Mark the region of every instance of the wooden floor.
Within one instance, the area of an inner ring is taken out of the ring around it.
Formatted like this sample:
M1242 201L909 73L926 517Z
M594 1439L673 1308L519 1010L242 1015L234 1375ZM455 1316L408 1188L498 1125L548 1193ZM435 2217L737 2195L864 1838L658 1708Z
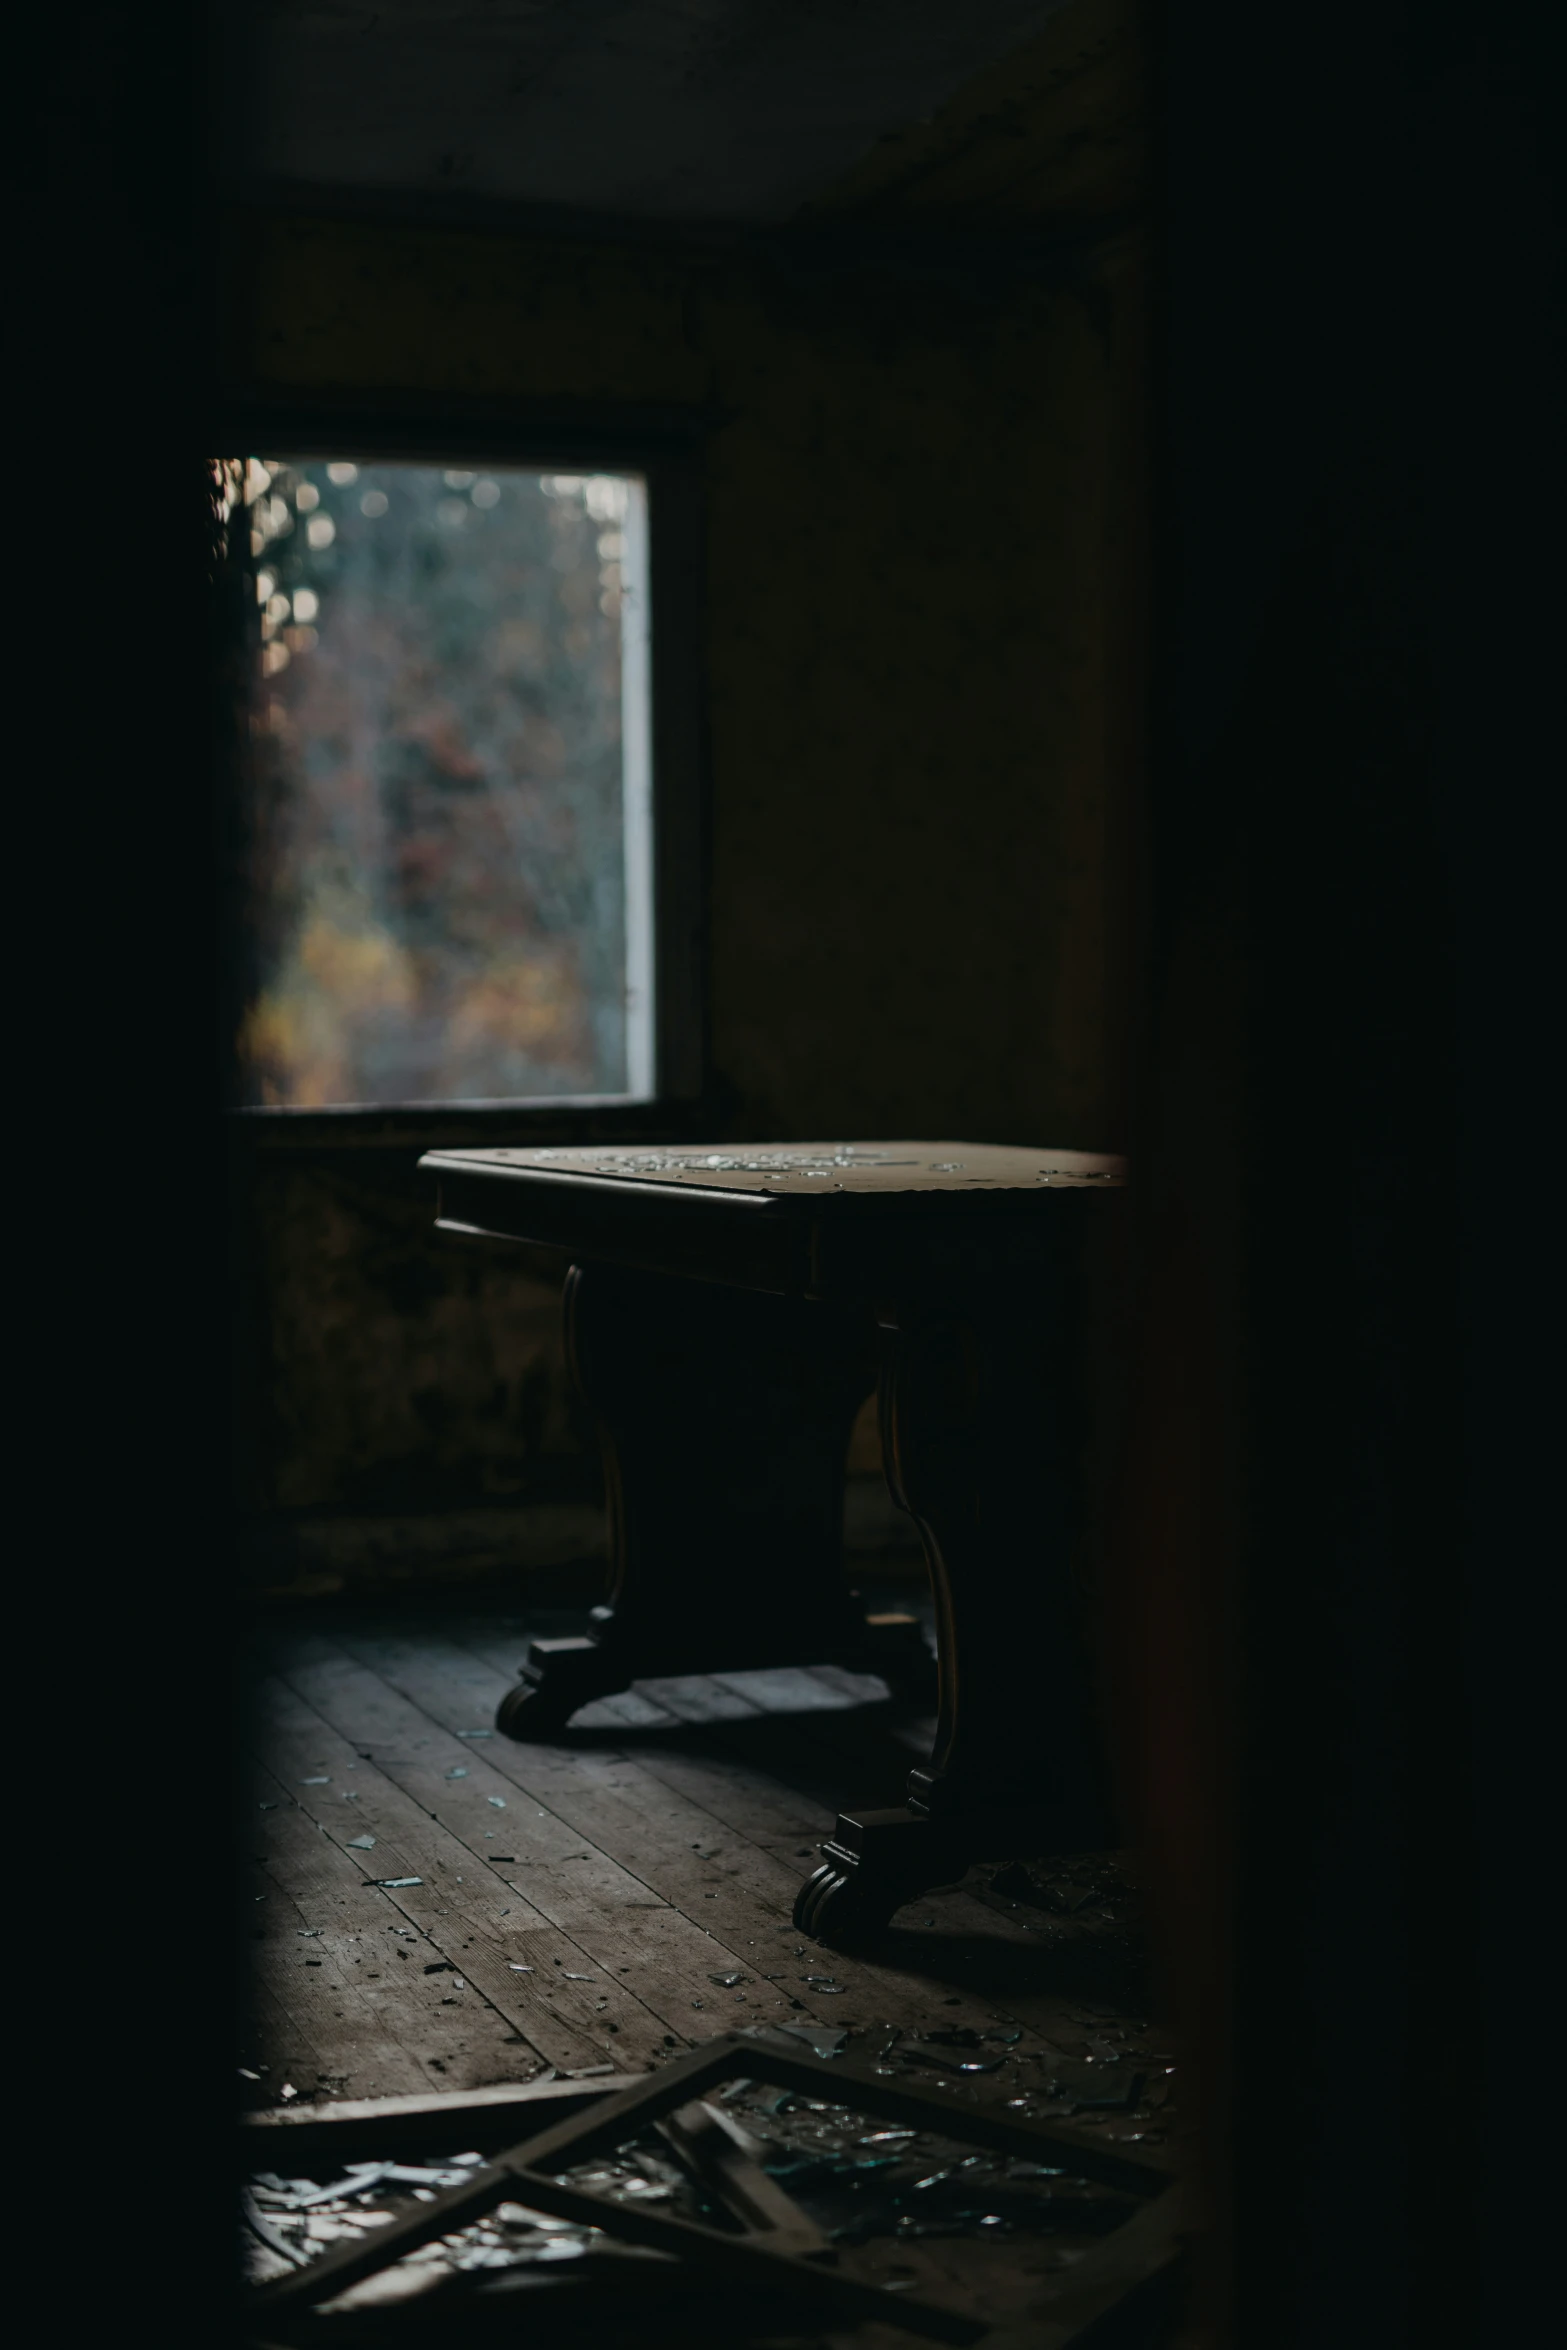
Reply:
M1151 2084L1139 2110L1079 2121L1167 2160L1178 2132L1169 2046L1141 2006L1135 1924L1107 1863L1079 1861L1058 1918L984 1899L992 1867L904 1909L873 1955L851 1958L805 1943L791 1923L792 1902L841 1801L895 1800L910 1763L927 1754L932 1725L899 1712L880 1684L831 1668L723 1675L652 1684L587 1710L557 1744L516 1745L492 1733L495 1703L511 1684L529 1634L579 1629L580 1617L409 1617L405 1612L270 1623L256 1634L252 1772L244 1793L253 1992L239 2064L247 2102L353 2099L649 2066L719 2030L765 2021L907 2035L1003 2025L1021 2033L1000 2069L967 2086L1042 2111L1040 2062L1137 2060Z

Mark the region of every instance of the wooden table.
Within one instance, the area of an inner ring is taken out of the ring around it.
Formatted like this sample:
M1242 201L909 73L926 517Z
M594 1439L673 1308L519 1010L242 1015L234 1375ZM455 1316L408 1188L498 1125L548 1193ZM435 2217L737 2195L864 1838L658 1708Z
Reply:
M496 1717L508 1736L552 1735L579 1706L643 1677L830 1660L905 1682L929 1667L914 1618L865 1614L844 1583L841 1531L845 1454L853 1419L878 1380L884 1453L892 1495L917 1523L931 1575L938 1627L939 1717L934 1752L896 1809L845 1811L795 1912L802 1930L838 1941L875 1929L922 1889L954 1879L973 1859L1094 1847L1108 1830L1074 1562L1081 1512L1082 1248L1126 1178L1119 1158L949 1143L450 1150L429 1153L420 1165L438 1178L440 1229L553 1246L571 1257L564 1304L570 1365L601 1430L611 1524L612 1587L586 1638L532 1642L521 1680Z

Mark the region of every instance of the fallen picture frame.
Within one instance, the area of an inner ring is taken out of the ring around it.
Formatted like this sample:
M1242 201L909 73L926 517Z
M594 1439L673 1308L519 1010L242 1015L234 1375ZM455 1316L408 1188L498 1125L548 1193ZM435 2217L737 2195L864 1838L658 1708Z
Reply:
M794 2304L804 2322L853 2326L872 2320L937 2342L1001 2344L1005 2335L977 2316L840 2273L800 2212L791 2228L789 2199L735 2149L719 2147L702 2119L705 2098L736 2083L759 2083L1010 2158L1070 2164L1075 2174L1128 2199L1128 2217L1040 2296L1045 2305L1027 2340L1049 2350L1080 2342L1114 2309L1169 2275L1180 2253L1179 2191L1170 2169L1044 2124L984 2110L940 2089L910 2086L762 2033L724 2035L632 2082L561 2084L554 2099L572 2109L553 2121L540 2114L538 2094L413 2099L397 2126L427 2135L436 2116L483 2118L491 2144L527 2112L542 2123L367 2239L345 2242L247 2294L249 2338L267 2344L352 2333L346 2313L322 2321L315 2312L420 2248L479 2222L503 2203L517 2203L554 2221L600 2230L607 2244L663 2258L637 2267L643 2280L673 2262L713 2285ZM556 2174L606 2154L655 2124L687 2154L706 2130L708 2163L731 2228L711 2226L594 2192ZM374 2117L348 2114L313 2119L316 2146L344 2145ZM244 2128L248 2145L305 2144L310 2122Z

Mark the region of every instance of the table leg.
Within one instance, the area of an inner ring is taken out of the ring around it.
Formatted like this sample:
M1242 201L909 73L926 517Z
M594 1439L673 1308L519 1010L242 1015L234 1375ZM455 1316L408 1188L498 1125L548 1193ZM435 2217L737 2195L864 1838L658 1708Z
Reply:
M795 1922L813 1935L844 1940L878 1927L919 1890L957 1878L974 1859L1092 1847L1109 1834L1108 1811L1075 1562L1081 1519L1073 1398L1081 1390L1047 1284L1030 1297L892 1314L882 1386L883 1446L893 1493L919 1524L936 1598L940 1689L938 1727L930 1764L910 1774L907 1801L894 1809L844 1813L798 1901Z
M875 1670L877 1635L845 1584L841 1549L845 1460L852 1421L875 1379L875 1334L868 1318L824 1306L597 1265L570 1273L566 1293L567 1344L573 1374L597 1421L604 1455L612 1567L610 1593L583 1639L534 1641L517 1688L501 1703L497 1725L514 1738L549 1735L579 1706L641 1678L785 1663L841 1662ZM907 1645L911 1619L884 1620L879 1635L885 1654Z

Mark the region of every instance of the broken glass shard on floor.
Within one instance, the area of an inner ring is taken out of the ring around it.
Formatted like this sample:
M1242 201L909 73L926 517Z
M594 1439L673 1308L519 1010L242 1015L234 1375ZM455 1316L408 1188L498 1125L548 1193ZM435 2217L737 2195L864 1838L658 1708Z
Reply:
M1082 2248L1122 2224L1138 2207L1137 2199L1076 2176L1065 2156L1060 2164L975 2150L928 2130L888 2126L867 2129L865 2114L757 2084L743 2092L729 2107L757 2145L765 2171L836 2244L856 2245L879 2239L1033 2237Z
M244 2271L255 2284L311 2262L335 2246L363 2239L446 2188L461 2185L483 2157L471 2152L419 2164L386 2160L355 2163L343 2175L319 2180L286 2178L260 2172L242 2189L240 2205L245 2240ZM337 2298L334 2308L344 2312L409 2300L471 2270L524 2268L536 2262L559 2263L603 2242L599 2231L540 2215L510 2201L446 2238L426 2244Z
M788 2037L802 2042L819 2057L827 2059L842 2055L847 2037L846 2029L833 2030L809 2025L785 2024L765 2027L769 2031L781 2033Z
M1131 2217L1138 2200L1077 2176L1068 2151L1059 2163L977 2150L912 2125L868 2126L869 2117L847 2106L741 2079L722 2091L723 2110L738 2123L751 2158L829 2244L844 2247L930 2239L1034 2239L1044 2267L1060 2266ZM423 2160L368 2159L308 2180L258 2172L242 2200L247 2272L256 2282L313 2260L333 2246L361 2240L460 2181L480 2157L440 2150ZM525 2287L528 2271L593 2253L595 2259L651 2257L617 2249L599 2231L547 2219L509 2201L341 2295L336 2306L344 2313L450 2285L469 2272L494 2272L494 2291ZM627 2207L642 2204L710 2228L733 2229L718 2183L678 2136L658 2125L557 2175ZM783 2028L784 2044L808 2039L808 2027ZM475 2290L493 2289L487 2274L474 2279ZM577 2077L609 2072L609 2067L587 2067ZM538 2305L511 2301L517 2313Z
M1045 2069L1047 2094L1069 2100L1075 2108L1113 2110L1129 2108L1138 2102L1145 2079L1144 2073L1133 2068L1117 2066L1113 2069L1102 2063L1051 2062Z

